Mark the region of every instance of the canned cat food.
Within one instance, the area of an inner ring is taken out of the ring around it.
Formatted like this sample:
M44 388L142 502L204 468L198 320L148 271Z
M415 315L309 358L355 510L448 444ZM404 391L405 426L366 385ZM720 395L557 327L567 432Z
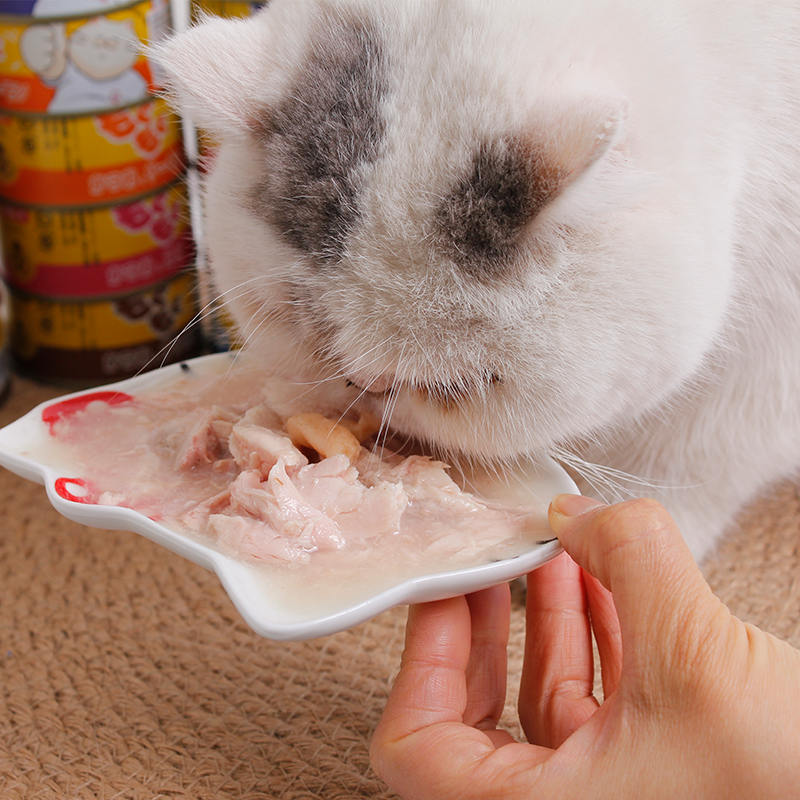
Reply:
M97 116L57 118L0 114L0 198L20 203L53 208L114 202L153 191L178 177L183 171L181 138L178 118L159 97L147 102Z
M188 273L144 291L93 302L56 302L10 290L10 345L14 363L20 370L37 377L64 383L86 384L126 377L148 369L185 358L195 352L198 339L196 326L189 327L195 315L194 278Z
M194 252L188 221L186 190L184 183L177 183L134 202L116 205L89 208L43 209L0 204L0 224L6 281L11 287L47 299L92 299L144 289L186 270L191 264Z
M246 17L268 4L269 0L253 0L248 2L247 0L196 0L192 9L196 12L226 17Z
M111 0L37 0L31 3L0 3L0 43L2 50L0 61L0 107L26 113L69 114L98 112L143 101L160 83L143 52L143 45L159 42L169 31L169 0L140 0L122 3ZM22 12L27 7L29 16L10 16L9 11Z

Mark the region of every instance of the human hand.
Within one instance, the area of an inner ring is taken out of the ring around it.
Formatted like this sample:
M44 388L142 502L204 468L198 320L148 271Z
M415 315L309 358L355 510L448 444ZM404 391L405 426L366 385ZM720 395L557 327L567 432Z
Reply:
M509 602L507 586L411 608L402 665L373 740L371 752L374 770L406 800L474 800L490 798L615 798L726 798L791 798L800 794L800 652L737 618L712 594L671 518L655 501L639 500L608 507L585 498L560 495L550 508L550 524L570 557L563 555L529 575L525 662L522 675L519 717L529 743L520 743L496 728L505 702ZM601 705L593 696L592 629L597 640L605 698Z

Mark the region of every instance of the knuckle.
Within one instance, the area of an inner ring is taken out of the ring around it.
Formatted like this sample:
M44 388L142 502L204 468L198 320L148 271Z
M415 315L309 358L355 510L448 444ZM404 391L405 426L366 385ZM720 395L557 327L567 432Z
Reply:
M608 554L623 548L639 547L658 538L671 527L672 523L664 508L657 501L647 498L639 498L603 509L598 515L597 522L598 539Z

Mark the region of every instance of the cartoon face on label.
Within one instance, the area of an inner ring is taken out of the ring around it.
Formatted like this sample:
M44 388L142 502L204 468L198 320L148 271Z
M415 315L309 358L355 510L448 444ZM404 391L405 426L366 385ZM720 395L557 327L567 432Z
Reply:
M24 29L20 43L20 52L26 65L46 85L53 87L55 91L47 107L48 113L68 113L98 111L144 100L148 92L148 84L142 74L134 68L139 58L140 41L131 20L115 20L101 16L91 19L68 32L67 25L62 22L35 24Z
M101 16L86 23L76 30L68 41L68 53L74 65L90 78L100 82L119 77L133 66L137 59L136 47L140 43L130 21L114 21Z

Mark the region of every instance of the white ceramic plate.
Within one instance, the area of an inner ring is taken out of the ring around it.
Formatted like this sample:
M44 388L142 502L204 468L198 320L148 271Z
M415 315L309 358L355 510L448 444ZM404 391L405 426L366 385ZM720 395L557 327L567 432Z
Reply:
M520 556L476 567L415 577L384 588L367 597L351 602L331 598L315 605L311 610L292 606L292 599L281 595L280 587L270 583L269 568L252 566L223 555L212 547L169 529L136 511L121 507L93 505L81 500L71 480L80 476L63 465L57 468L27 454L42 451L50 434L44 419L52 406L102 391L123 391L128 394L164 387L187 374L221 374L231 366L231 354L216 354L173 365L101 388L78 392L43 403L18 420L0 430L0 464L20 476L44 485L49 499L56 510L70 520L93 527L136 532L217 574L233 602L249 626L260 635L273 640L304 640L342 631L365 621L396 605L429 601L476 591L521 576L549 561L562 551L556 540L537 543ZM577 492L575 485L566 473L552 460L529 468L525 480L526 489L546 507L553 495L560 492ZM479 488L480 476L476 476L474 485Z

